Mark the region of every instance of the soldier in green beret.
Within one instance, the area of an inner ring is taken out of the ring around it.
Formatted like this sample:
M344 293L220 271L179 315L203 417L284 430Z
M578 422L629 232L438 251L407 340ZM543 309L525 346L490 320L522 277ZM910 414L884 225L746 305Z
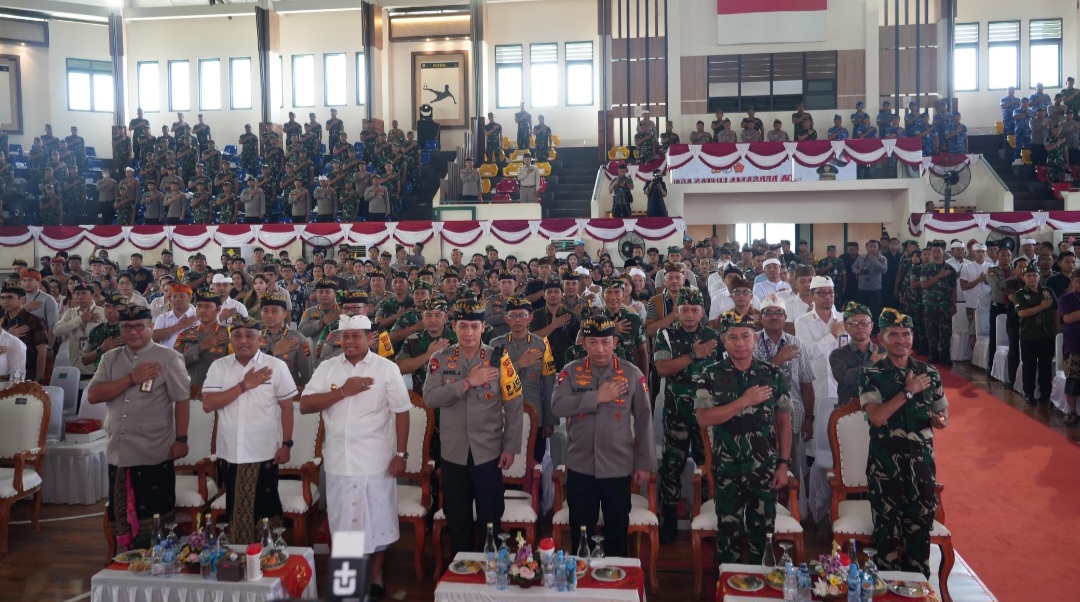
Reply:
M728 312L720 316L721 340L728 355L705 368L705 386L697 392L696 413L699 426L711 427L712 475L717 523L717 562L742 562L743 535L748 542L750 564L760 563L766 546L766 533L773 533L776 511L776 490L787 486L790 461L792 429L791 422L792 403L780 368L753 358L757 334L752 316Z
M376 330L386 330L392 327L394 323L412 307L412 300L409 294L409 283L408 274L402 271L394 271L392 275L391 288L392 295L385 298L378 306L373 325Z
M659 472L660 498L662 509L661 543L672 543L677 535L677 505L681 495L681 478L688 457L692 457L698 467L704 465L704 447L694 409L697 391L704 386L704 369L717 360L722 350L719 333L705 325L706 317L703 295L700 290L686 287L678 292L676 312L679 317L667 328L660 330L655 337L653 359L657 374L665 380L665 397L662 417L663 431L663 454Z
M625 292L625 281L617 278L610 278L603 281L603 291L602 295L604 306L600 311L594 313L595 317L610 320L615 324L617 345L616 354L628 361L634 362L643 374L649 374L649 362L644 324L639 315L632 311L622 303Z
M422 317L422 312L426 301L431 297L433 288L430 282L418 279L412 285L412 306L408 308L406 312L399 317L390 328L389 336L396 352L400 351L402 342L413 334L421 331L424 327Z
M106 295L104 302L104 310L105 322L100 324L90 331L80 360L83 365L96 369L103 355L108 351L123 345L119 326L120 310L127 306L127 299L119 294Z
M948 423L947 401L939 373L935 368L911 357L913 319L891 308L882 310L878 323L887 357L864 369L859 376L859 400L870 424L867 476L873 521L873 540L877 553L875 560L881 569L917 572L929 577L930 536L938 503L935 459L933 444L934 429L944 429Z

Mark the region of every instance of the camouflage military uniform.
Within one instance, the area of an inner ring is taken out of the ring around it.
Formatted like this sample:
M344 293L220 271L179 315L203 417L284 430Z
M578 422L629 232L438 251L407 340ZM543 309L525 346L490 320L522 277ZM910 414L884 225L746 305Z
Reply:
M818 275L827 276L833 280L834 290L834 303L837 310L841 309L845 297L844 290L846 268L842 259L838 257L834 258L827 257L818 261L816 267Z
M616 349L616 355L636 365L637 359L636 353L639 346L646 342L645 328L644 323L638 314L624 307L620 307L618 313L614 314L605 308L601 311L594 314L597 319L605 319L613 321L623 320L629 321L630 327L626 333L616 333L615 337Z
M239 142L241 146L240 152L241 166L244 170L250 174L256 173L258 165L257 161L259 157L258 146L258 137L252 133L245 133L240 137Z
M793 407L780 369L755 359L746 371L737 370L730 359L726 357L704 369L704 388L698 391L696 407L704 408L729 404L745 393L749 387L761 385L771 387L773 393L771 398L757 405L746 408L724 423L713 427L711 437L715 509L718 521L717 544L717 562L740 562L742 555L742 535L746 535L749 548L749 563L756 564L762 560L765 544L765 534L774 532L777 495L770 483L779 464L774 418L776 414L791 412Z
M659 473L660 497L662 505L673 505L678 503L681 495L681 478L688 455L692 457L697 466L704 466L703 444L694 409L694 402L697 390L703 386L704 370L710 364L714 363L723 347L719 342L719 333L701 323L695 332L686 332L677 319L669 328L659 331L655 337L653 358L654 362L672 359L690 354L694 344L712 340L718 340L718 347L708 356L695 358L687 368L665 378L665 399L662 418L663 424L663 453Z
M96 368L105 352L99 351L105 341L111 338L121 338L119 324L111 325L106 322L98 325L91 330L87 337L87 341L84 350L99 350L96 360L94 360L93 367Z
M902 258L900 266L901 284L899 298L904 311L912 317L914 325L913 332L913 348L917 354L926 355L928 347L924 317L921 307L923 295L922 289L911 286L910 278L914 276L918 281L921 264L917 265L912 262L910 255L906 255Z
M430 334L424 329L409 336L402 343L401 349L396 358L398 360L413 358L424 354L434 341ZM420 368L413 373L413 390L418 393L422 393L427 374L427 365ZM447 322L440 337L448 340L452 346L457 344L456 334ZM432 457L438 457L433 450Z
M931 366L909 357L906 369L899 369L886 357L862 371L859 378L859 395L862 406L872 403L884 403L903 392L908 371L930 377L930 386L905 403L881 426L870 426L870 440L866 473L874 527L873 539L877 554L874 559L880 569L919 572L929 577L930 534L938 504L936 490L936 468L933 445L932 414L946 409L948 405L939 372ZM905 551L902 558L899 552L901 547Z
M927 282L941 272L946 272L945 276L930 288L922 291L922 310L930 360L949 360L951 353L952 313L955 308L952 296L956 288L957 276L955 269L947 263L938 264L931 261L922 265L919 270L919 282Z

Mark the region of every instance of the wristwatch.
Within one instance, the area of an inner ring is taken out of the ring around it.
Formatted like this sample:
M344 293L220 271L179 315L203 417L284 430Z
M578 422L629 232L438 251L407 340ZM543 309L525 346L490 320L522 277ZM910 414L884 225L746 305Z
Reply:
M404 460L408 460L409 456L409 454L406 450L405 452L399 452L394 455L397 457L399 457Z
M286 440L282 442L282 445L289 448L292 448L294 444L294 441L290 439L291 440Z
M696 351L692 349L690 350L689 356L692 361L696 361L698 359L696 355Z
M904 395L906 399L910 401L914 396L914 394L913 393L906 390L904 390Z
M181 435L183 436L177 436L174 440L178 443L187 444L188 442L188 436L186 435Z

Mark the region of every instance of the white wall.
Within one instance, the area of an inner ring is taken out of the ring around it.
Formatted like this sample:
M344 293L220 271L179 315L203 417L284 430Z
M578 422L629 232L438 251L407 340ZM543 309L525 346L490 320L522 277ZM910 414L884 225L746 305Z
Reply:
M391 120L397 119L402 130L408 130L415 121L417 111L413 101L412 52L453 51L464 51L469 61L467 80L471 89L473 57L471 51L471 42L467 40L442 40L438 41L406 42L388 42L388 71L381 84L389 88L389 111L381 115L388 129ZM464 145L465 133L469 127L451 129L443 127L441 133L441 147L448 150ZM475 100L470 93L467 107L470 120L475 119L474 110Z
M964 121L970 128L992 128L1001 117L999 102L1006 94L1005 90L989 90L988 23L992 21L1020 20L1021 39L1020 46L1020 76L1017 97L1027 96L1034 92L1033 88L1029 89L1030 79L1029 38L1029 20L1034 19L1061 18L1063 22L1062 72L1061 83L1063 88L1065 78L1069 76L1080 77L1080 45L1077 40L1080 35L1080 16L1075 3L1063 0L1026 0L1020 4L1007 0L958 0L957 23L979 22L980 28L979 69L979 92L960 92L956 94ZM1046 92L1052 96L1059 90L1047 88Z

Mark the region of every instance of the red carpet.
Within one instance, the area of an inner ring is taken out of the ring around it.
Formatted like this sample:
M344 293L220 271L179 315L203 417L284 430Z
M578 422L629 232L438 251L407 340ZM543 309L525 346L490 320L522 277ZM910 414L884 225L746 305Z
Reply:
M941 371L950 405L950 426L936 436L936 453L939 480L945 485L946 524L953 534L955 548L1000 602L1077 600L1075 577L1077 566L1074 543L1080 530L1080 474L1080 446L945 369Z

